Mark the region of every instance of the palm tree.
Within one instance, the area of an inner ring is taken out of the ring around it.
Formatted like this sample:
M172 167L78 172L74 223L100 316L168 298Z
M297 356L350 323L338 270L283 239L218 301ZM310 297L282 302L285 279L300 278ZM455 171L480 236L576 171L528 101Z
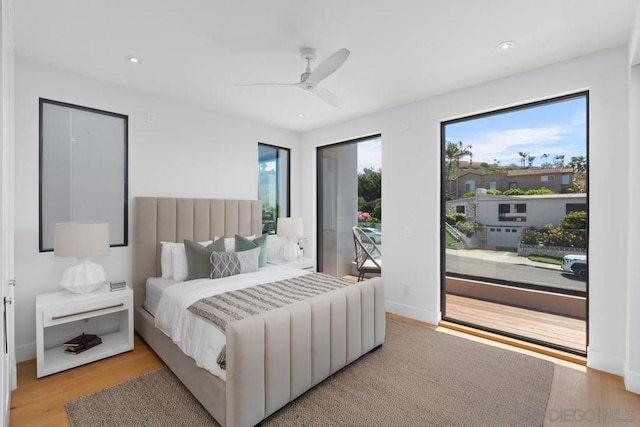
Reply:
M527 152L518 152L518 154L521 158L521 167L524 168L527 157L529 153Z
M528 167L531 168L533 164L533 162L536 158L536 156L530 155L528 156L527 157Z
M563 155L557 155L555 156L554 157L554 166L557 167L563 168L564 166L564 160L565 156Z
M548 166L547 159L549 155L550 154L545 153L541 156L544 160L544 163L542 165L543 168L547 168Z
M575 157L571 157L571 161L569 162L567 166L571 167L574 171L574 173L578 174L583 173L586 171L586 157L582 156L573 156Z
M462 141L458 141L458 143L447 141L445 149L446 165L446 180L449 184L449 189L448 193L451 194L451 182L454 175L454 171L458 171L460 160L464 157L468 156L472 159L471 145L464 146Z

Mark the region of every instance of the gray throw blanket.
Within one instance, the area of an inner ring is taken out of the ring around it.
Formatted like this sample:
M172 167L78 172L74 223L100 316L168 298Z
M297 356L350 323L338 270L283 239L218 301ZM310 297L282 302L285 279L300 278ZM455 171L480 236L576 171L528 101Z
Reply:
M352 282L344 279L320 273L312 273L267 284L259 285L239 290L224 293L201 299L190 306L189 311L203 318L211 323L223 333L225 333L227 324L239 320L285 306L292 303L310 298L349 286ZM226 345L218 356L217 363L222 369L226 369Z

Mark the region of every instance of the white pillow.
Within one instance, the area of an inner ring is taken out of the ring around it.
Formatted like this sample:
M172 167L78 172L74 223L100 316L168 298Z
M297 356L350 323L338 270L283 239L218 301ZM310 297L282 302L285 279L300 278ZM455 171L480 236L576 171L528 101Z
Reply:
M278 236L274 234L275 235L268 235L267 240L267 262L272 260L276 260L281 258L281 249L287 241L287 238Z
M184 243L167 242L161 241L161 276L164 278L168 278L172 277L176 280L184 280L187 275L187 265L186 252L184 247ZM198 242L201 246L206 246L212 243L212 239L207 241ZM179 271L176 274L176 265Z

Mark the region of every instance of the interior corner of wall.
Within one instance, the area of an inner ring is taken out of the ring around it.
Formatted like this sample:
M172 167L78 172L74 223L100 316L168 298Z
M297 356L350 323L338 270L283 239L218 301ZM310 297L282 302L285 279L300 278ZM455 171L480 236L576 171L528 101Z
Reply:
M386 300L386 310L391 313L401 316L421 321L437 326L441 319L441 311L436 312L417 307Z
M28 360L36 358L36 345L35 341L27 344L16 345L15 350L15 357L17 363L23 362Z
M587 365L588 367L620 376L624 376L624 361L622 357L617 355L595 349L590 346L587 350Z
M637 393L635 394L640 394L640 372L633 371L628 368L628 366L625 366L624 379L625 389L630 392Z

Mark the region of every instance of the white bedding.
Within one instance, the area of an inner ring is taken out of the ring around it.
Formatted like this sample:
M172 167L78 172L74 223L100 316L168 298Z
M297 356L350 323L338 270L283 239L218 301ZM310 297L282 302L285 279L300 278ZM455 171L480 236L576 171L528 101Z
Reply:
M180 282L170 277L163 278L155 277L153 278L148 278L145 287L146 296L143 306L148 312L155 316L160 299L164 289L174 284Z
M256 272L238 275L213 280L209 279L200 279L177 283L165 288L155 314L155 326L165 333L187 355L194 359L199 367L207 370L221 379L226 381L226 372L217 365L217 358L225 343L225 335L210 323L189 311L188 307L195 302L203 298L235 290L286 279L310 273L306 271L281 265L263 267Z

